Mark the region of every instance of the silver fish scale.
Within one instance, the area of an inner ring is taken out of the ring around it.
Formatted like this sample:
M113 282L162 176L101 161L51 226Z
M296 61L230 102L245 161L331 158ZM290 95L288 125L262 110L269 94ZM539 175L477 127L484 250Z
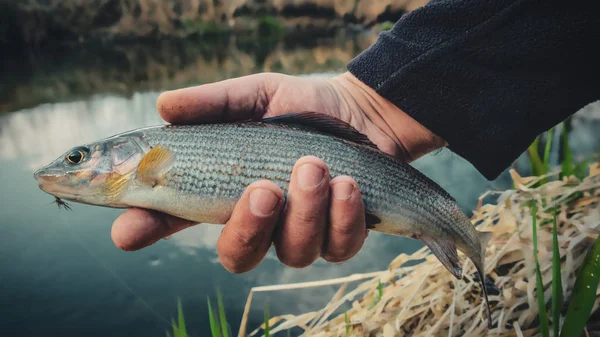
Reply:
M444 190L414 169L376 151L326 135L275 125L265 126L259 123L237 124L157 127L143 130L144 138L151 146L159 145L174 152L175 161L163 184L183 192L232 199L238 198L248 184L260 179L267 179L277 183L286 193L293 164L302 156L313 155L323 160L329 167L331 176L349 175L357 181L367 209L375 214L397 214L400 207L403 217L426 220L432 223L439 223L442 213L448 215L455 202Z

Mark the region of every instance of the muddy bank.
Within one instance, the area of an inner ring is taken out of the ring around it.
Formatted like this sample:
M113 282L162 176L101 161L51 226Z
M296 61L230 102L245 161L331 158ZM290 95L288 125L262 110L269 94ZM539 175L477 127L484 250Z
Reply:
M141 39L179 38L192 35L211 36L226 34L253 34L257 37L278 34L324 32L341 29L359 29L370 28L384 22L394 22L403 14L424 4L427 0L389 0L377 1L355 0L202 0L110 0L88 1L66 0L56 1L32 0L28 1L12 0L1 0L0 5L0 43L15 48L37 46L67 41L74 42L91 40L107 41Z

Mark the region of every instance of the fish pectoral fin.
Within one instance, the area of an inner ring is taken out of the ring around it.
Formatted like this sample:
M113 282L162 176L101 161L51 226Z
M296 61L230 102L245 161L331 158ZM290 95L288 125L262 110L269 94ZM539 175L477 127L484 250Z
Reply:
M453 242L448 240L444 240L439 238L427 237L420 237L420 240L424 242L428 246L432 252L443 265L458 279L462 279L462 268L459 261L458 256L457 250Z
M171 167L175 159L173 152L160 146L156 146L149 151L142 159L139 164L137 170L137 176L139 181L154 186L158 184Z

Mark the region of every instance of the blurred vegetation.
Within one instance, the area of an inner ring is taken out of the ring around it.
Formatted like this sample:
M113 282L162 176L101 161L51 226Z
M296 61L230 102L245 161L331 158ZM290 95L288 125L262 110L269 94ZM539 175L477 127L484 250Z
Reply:
M383 31L390 30L393 28L394 24L394 22L389 21L385 21L380 25L380 29Z
M69 0L0 0L0 46L9 46L11 50L37 48L67 41L76 43L91 40L98 42L147 39L182 38L190 36L207 37L226 34L247 35L279 34L289 32L310 34L316 31L328 31L342 29L368 29L382 22L395 21L406 12L423 5L427 0L384 0L375 2L364 0L212 0L103 0L91 1Z

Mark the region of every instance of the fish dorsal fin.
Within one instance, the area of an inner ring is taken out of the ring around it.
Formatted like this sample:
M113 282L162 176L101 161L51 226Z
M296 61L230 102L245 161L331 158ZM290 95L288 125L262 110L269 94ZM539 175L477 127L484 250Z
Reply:
M154 186L158 184L171 167L175 158L173 152L160 146L156 146L149 151L141 160L137 169L137 176L139 181Z
M419 239L425 243L429 247L432 252L443 265L458 279L462 279L462 268L459 261L458 256L457 250L453 242L449 240L444 240L439 238L427 237L420 237Z
M308 111L303 111L263 119L262 122L267 124L294 125L303 128L311 129L315 131L328 134L354 143L371 147L377 149L377 146L369 140L367 136L361 133L349 124L339 119L329 115Z

